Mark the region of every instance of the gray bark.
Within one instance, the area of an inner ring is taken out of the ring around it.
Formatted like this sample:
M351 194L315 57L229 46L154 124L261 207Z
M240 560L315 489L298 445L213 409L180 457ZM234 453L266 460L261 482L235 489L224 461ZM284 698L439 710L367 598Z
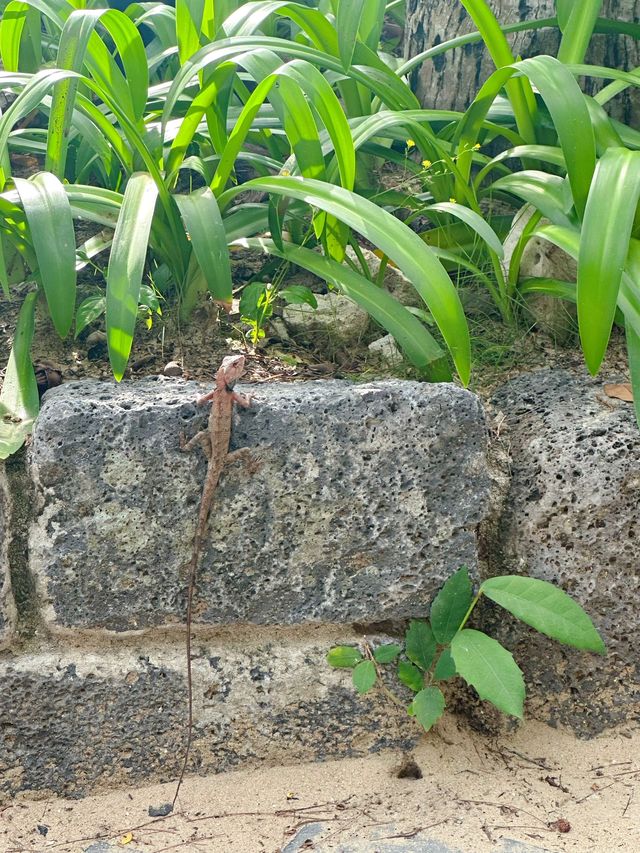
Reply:
M466 109L479 87L495 68L482 42L455 49L425 62L412 75L412 86L424 107L444 109ZM404 44L405 57L409 58L430 47L476 29L462 4L454 0L407 0L406 26ZM594 35L586 61L593 64L628 70L640 65L640 43L626 36ZM490 0L489 4L500 22L505 24L550 17L555 14L554 0ZM547 29L508 35L514 56L526 57L542 53L556 55L560 40L558 30ZM640 17L640 0L604 0L602 17L628 21L638 21ZM630 124L640 105L640 95L637 89L616 97L606 109L616 117ZM601 84L587 83L587 90L593 93Z

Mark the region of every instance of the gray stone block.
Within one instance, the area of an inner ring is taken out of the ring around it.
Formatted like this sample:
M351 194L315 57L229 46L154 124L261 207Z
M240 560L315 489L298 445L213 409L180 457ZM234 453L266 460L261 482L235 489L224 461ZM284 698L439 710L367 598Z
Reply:
M341 841L339 849L341 853L473 853L478 849L467 844L462 847L454 842L449 843L428 836L428 829L409 838L401 838L402 828L393 824L373 827L369 830L369 838ZM335 828L322 823L314 823L303 827L283 849L281 853L302 853L309 849L322 853L336 850L335 843ZM542 848L506 839L502 841L494 848L496 853L553 853L549 848Z
M10 508L4 463L0 462L0 649L7 645L11 639L15 623L16 610L12 594L9 559L10 523Z
M123 849L124 849L122 845L116 845L104 841L100 841L91 844L83 850L83 853L122 853ZM134 848L126 846L127 853L142 853L139 848Z
M489 481L486 458L487 435L482 409L476 396L454 386L392 381L361 385L337 381L243 387L259 396L255 408L237 413L231 446L254 448L262 467L252 475L239 462L227 470L216 496L197 584L197 621L205 624L375 621L421 614L445 579L462 563L476 567L476 526L486 510ZM193 405L199 389L180 380L150 380L133 384L73 383L48 392L32 438L31 465L41 505L31 536L31 565L50 628L98 628L121 632L185 621L185 584L179 570L189 559L205 469L203 453L181 454L177 435L183 429L191 436L207 417Z
M178 779L185 748L187 695L185 652L180 646L147 644L142 650L103 647L3 657L0 663L0 732L0 789L10 793L30 789L78 797L112 786ZM399 717L380 696L357 697L343 671L331 670L324 657L333 642L354 642L354 635L314 630L312 639L268 638L239 638L235 629L233 646L228 642L194 642L194 738L188 772L209 773L267 762L275 765L342 756L356 756L394 745L409 749L418 737L418 730Z
M492 618L523 669L532 698L529 709L541 718L566 724L588 736L614 724L640 718L640 636L638 632L640 580L637 543L640 532L640 438L631 405L604 398L601 379L579 378L566 371L542 371L516 378L497 393L492 403L508 417L506 437L511 455L511 479L497 539L487 547L501 573L527 574L559 585L586 609L608 646L606 658L563 647L512 621L498 608Z

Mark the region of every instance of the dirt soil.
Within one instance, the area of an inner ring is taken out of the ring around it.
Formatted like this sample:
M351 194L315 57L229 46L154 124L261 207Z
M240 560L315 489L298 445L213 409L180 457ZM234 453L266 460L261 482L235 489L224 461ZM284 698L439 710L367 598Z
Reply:
M577 741L571 733L530 721L511 734L493 740L471 731L462 721L451 716L424 740L412 756L423 778L397 777L403 756L391 753L366 758L233 772L205 778L191 777L184 782L176 812L163 818L150 819L147 809L172 800L175 786L171 784L117 790L78 801L52 798L31 800L25 795L0 805L0 849L6 853L55 851L59 853L80 853L100 839L117 849L155 853L172 850L226 853L279 853L306 825L322 823L325 828L317 847L310 841L300 849L341 850L345 843L380 836L380 826L391 837L417 841L436 839L471 853L491 852L502 839L514 839L538 848L579 853L637 853L640 847L640 731L625 727L588 741Z

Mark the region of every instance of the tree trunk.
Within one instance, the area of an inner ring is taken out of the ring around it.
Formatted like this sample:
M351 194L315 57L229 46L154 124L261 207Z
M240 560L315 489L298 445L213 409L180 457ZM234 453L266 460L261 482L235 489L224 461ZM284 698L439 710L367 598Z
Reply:
M483 42L449 51L423 63L413 74L412 86L422 104L428 108L463 110L468 106L478 89L495 68ZM407 0L406 23L404 43L405 58L409 58L435 45L476 29L471 18L458 0ZM588 63L628 70L640 65L640 43L627 36L594 35L587 59ZM555 3L551 0L490 0L489 4L501 24L551 17L555 15ZM557 28L507 35L514 56L525 57L543 53L557 54L560 38ZM610 114L630 124L633 115L638 115L640 96L638 89L631 89L615 98L607 107ZM626 21L638 21L640 14L640 0L605 0L601 16ZM585 86L592 94L602 83L589 81Z

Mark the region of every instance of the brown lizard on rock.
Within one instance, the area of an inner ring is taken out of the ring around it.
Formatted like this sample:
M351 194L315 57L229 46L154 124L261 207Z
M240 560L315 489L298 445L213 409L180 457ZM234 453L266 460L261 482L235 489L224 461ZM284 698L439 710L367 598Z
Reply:
M187 590L186 639L188 703L188 733L186 749L181 772L172 805L175 805L187 766L193 733L193 706L191 640L191 626L193 602L197 571L206 536L207 525L216 489L225 466L229 463L250 454L249 447L229 451L234 402L243 407L251 406L251 399L234 391L235 382L244 374L245 358L241 355L225 357L215 376L215 386L213 390L197 399L197 406L212 401L207 427L187 442L183 433L179 436L182 451L191 451L196 444L201 444L208 459L208 465L203 488L193 546L192 555L187 567L188 586Z

